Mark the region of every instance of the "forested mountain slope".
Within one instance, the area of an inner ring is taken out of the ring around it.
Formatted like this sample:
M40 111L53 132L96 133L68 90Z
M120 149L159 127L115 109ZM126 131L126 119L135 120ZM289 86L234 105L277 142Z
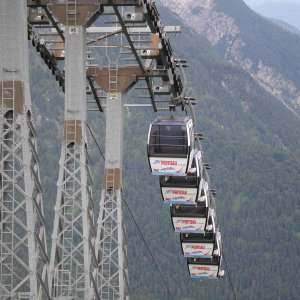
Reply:
M201 0L197 1L189 0L178 1L174 0L160 0L164 5L178 14L186 24L190 26L199 33L205 36L215 47L223 58L241 66L248 72L270 93L276 96L276 98L293 111L299 115L300 111L300 38L297 36L284 30L253 11L241 0Z
M226 62L207 41L187 27L183 27L184 34L173 36L172 41L177 57L187 58L191 66L187 72L190 83L190 92L198 98L197 115L197 127L206 137L204 142L205 160L213 166L210 175L214 186L218 192L217 197L218 219L223 238L224 250L238 299L276 299L297 300L300 293L299 283L300 217L299 195L300 167L300 119L295 116L263 88L244 70ZM168 207L163 206L157 178L150 175L146 154L146 137L149 124L156 116L150 109L130 109L125 115L124 176L124 195L164 275L175 298L188 300L205 299L233 300L227 273L223 280L213 281L189 280L185 260L181 254L178 235L173 233ZM50 244L60 151L61 137L57 132L62 132L63 102L59 87L35 53L31 53L31 88L38 134L45 207L48 227L48 239ZM127 211L126 213L129 260L129 270L132 299L143 300L170 299ZM91 163L93 167L95 207L98 207L103 164L100 154L91 139ZM88 121L104 151L104 115L99 113L88 113ZM182 25L180 20L165 9L160 9L165 24ZM126 97L132 102L133 93Z
M300 30L286 22L278 19L272 18L268 18L268 20L269 20L275 24L278 25L284 29L290 32L291 33L298 35L300 35Z

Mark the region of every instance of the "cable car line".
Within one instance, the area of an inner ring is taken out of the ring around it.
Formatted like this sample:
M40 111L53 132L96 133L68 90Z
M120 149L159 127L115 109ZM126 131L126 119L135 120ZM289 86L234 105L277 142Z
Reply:
M105 161L105 156L104 156L103 152L102 152L100 147L96 140L96 139L90 127L86 121L87 128L89 129L89 130L96 145L104 161Z
M134 216L126 200L125 195L123 199L123 200L129 212L140 235L148 251L155 266L160 275L161 278L167 290L169 295L170 295L171 299L175 300L174 296L173 296L167 283L156 261L153 255L145 238ZM124 196L124 191L123 194Z
M224 253L224 249L222 252L223 260L224 258L225 267L227 271L230 283L231 288L234 296L234 299L237 300L237 298L233 284L231 277L231 276L226 260Z

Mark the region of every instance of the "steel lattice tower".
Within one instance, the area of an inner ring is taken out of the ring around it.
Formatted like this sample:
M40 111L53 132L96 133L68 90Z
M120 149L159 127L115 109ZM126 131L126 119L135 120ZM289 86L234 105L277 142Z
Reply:
M65 26L65 108L64 139L62 145L55 216L52 243L50 266L50 287L53 299L77 299L92 300L92 280L91 275L96 265L94 247L96 232L94 221L94 212L92 200L92 183L87 152L86 119L86 31L85 24L89 17L95 10L95 5L77 5L75 1L65 1L65 5L55 5L51 8L53 12Z
M98 288L96 295L99 300L106 300L129 299L128 277L127 252L123 211L124 206L122 196L122 170L123 148L123 121L124 105L122 96L136 81L136 75L139 71L139 67L125 66L118 67L118 61L109 59L109 67L103 68L90 68L89 74L93 76L95 81L100 85L107 94L106 111L105 109L106 121L105 156L105 165L104 180L100 204L96 243L96 251L98 259L98 265L95 271L95 278Z
M107 98L106 119L106 133L105 174L104 185L100 202L100 212L98 221L97 240L96 250L98 254L98 267L97 271L99 292L100 299L106 300L115 299L129 299L128 290L128 281L127 256L124 230L123 206L121 186L122 186L122 178L121 174L122 170L123 124L123 106L121 93L109 93Z
M42 190L39 171L39 160L36 148L36 133L32 122L31 99L29 85L29 70L27 32L27 9L25 0L0 0L0 138L0 269L0 296L1 300L12 299L44 300L50 299L47 287L47 267L48 263L42 197Z

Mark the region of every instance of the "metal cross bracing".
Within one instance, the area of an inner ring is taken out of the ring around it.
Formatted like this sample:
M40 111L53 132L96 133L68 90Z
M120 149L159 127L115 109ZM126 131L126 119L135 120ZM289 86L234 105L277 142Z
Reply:
M26 1L14 0L2 0L0 4L0 132L0 298L4 300L17 299L35 300L50 299L48 290L47 273L48 257L47 252L45 226L39 168L39 160L36 148L36 134L32 120L31 102L29 86L29 77L26 23L27 10Z
M98 250L99 262L96 272L97 283L98 283L97 299L129 299L128 275L127 254L127 250L125 240L125 230L123 216L123 202L120 188L116 189L111 187L109 191L104 189L103 189L101 198L97 240L96 250ZM115 170L110 172L112 173L106 176L113 180Z
M57 201L55 208L55 215L54 228L52 238L52 245L50 267L50 285L53 299L91 299L92 288L91 283L91 273L95 264L94 243L96 231L94 225L94 218L91 188L91 177L89 173L89 166L85 144L80 145L71 143L62 147L60 170L58 185Z
M103 189L100 204L100 209L98 225L96 250L98 254L98 265L95 274L98 286L98 290L96 293L97 299L129 299L128 274L127 255L127 251L125 239L125 231L123 215L123 204L121 191L120 187L116 188L112 186L109 186L108 189ZM113 164L109 164L111 168L107 168L106 180L105 184L107 185L111 184L112 185L116 182L116 178L120 176L118 173L117 168L114 168Z

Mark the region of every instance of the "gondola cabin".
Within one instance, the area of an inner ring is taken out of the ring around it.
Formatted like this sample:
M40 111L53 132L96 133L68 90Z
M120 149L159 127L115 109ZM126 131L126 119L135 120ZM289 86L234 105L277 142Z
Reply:
M184 257L195 257L210 258L210 259L214 256L219 256L221 252L221 247L220 249L221 241L221 236L219 232L213 233L214 232L204 233L181 233L180 238L182 250Z
M196 206L186 205L174 205L170 207L172 221L175 232L182 233L196 233L215 232L214 210L207 207Z
M148 141L147 146L149 163L152 174L157 175L182 176L186 175L192 163L194 150L194 129L192 119L186 117L184 118L156 119L150 126L148 136Z
M191 278L202 279L216 279L224 276L224 270L221 269L221 260L222 260L221 256L216 256L211 259L205 258L188 258L187 260L188 270Z
M190 171L184 176L160 176L160 186L163 199L164 203L171 204L178 204L195 205L198 198L198 196L201 192L203 184L203 167L201 151L196 150L194 156Z

